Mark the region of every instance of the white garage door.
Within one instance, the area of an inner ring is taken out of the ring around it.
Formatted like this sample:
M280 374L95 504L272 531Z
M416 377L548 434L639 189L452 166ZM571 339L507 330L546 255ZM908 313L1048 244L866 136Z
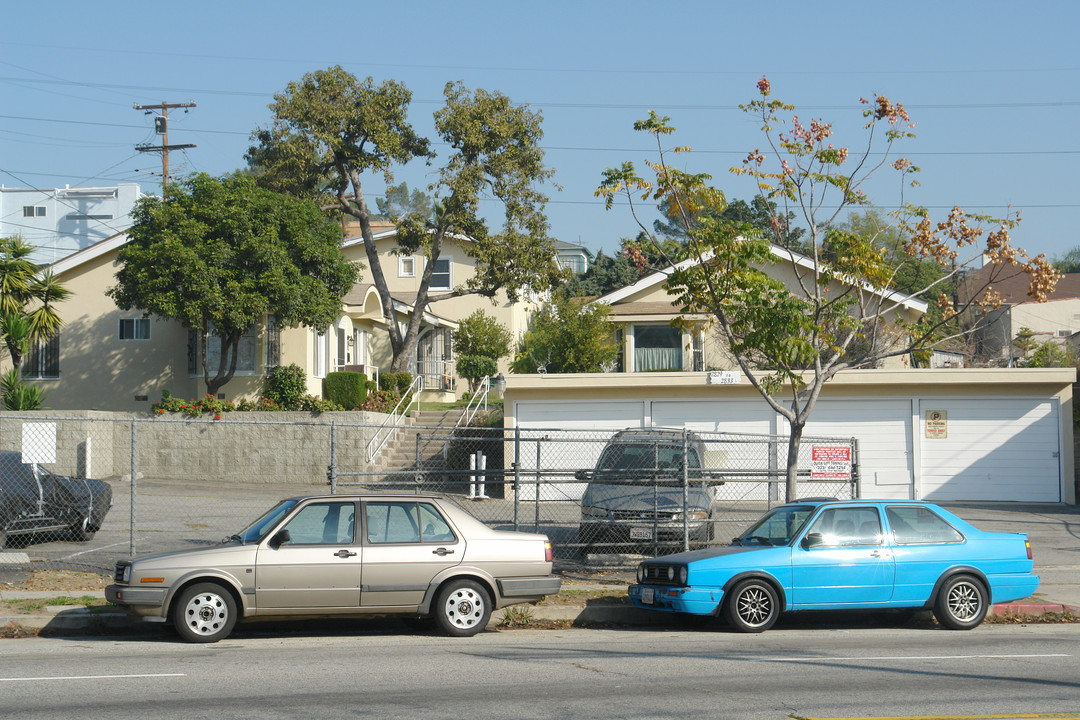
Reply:
M969 500L1045 502L1059 502L1061 482L1059 434L1059 406L1054 400L1043 399L924 400L920 402L921 494L927 500L956 501ZM944 437L925 437L926 411L945 411Z
M856 400L820 400L812 412L804 432L806 436L857 438L860 485L859 495L866 498L908 499L912 497L913 482L911 401L906 399Z
M638 401L549 402L520 402L515 404L516 424L522 431L520 463L522 481L520 499L533 500L538 492L541 500L579 500L584 493L585 483L574 481L573 472L580 469L593 469L606 442L614 430L643 427L645 403ZM541 430L554 430L548 436L550 441L535 437ZM555 472L536 477L536 467Z
M652 426L685 428L701 432L716 432L739 433L768 435L772 432L774 412L761 400L745 400L713 401L654 401L651 405Z

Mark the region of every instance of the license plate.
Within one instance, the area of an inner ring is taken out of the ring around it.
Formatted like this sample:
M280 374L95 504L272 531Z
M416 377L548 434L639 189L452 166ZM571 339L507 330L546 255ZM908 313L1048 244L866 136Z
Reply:
M654 588L650 587L644 587L641 591L641 602L644 604L654 604Z
M630 527L630 539L635 540L648 540L652 539L652 529L647 527Z

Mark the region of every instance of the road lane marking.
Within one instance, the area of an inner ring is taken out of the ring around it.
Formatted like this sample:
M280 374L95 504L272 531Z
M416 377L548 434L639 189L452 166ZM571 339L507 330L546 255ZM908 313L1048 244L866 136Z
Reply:
M750 662L782 662L801 663L827 661L861 661L872 660L877 661L900 660L914 660L923 661L927 660L984 659L1019 659L1042 658L1063 658L1074 657L1070 654L996 654L992 655L982 654L974 655L920 656L861 656L843 657L817 656L794 658L789 656L757 658L749 659ZM971 716L975 717L993 717L1010 718L1014 716ZM1015 716L1021 718L1026 718L1031 716ZM890 717L882 720L895 720ZM925 720L935 720L929 718Z
M61 680L65 681L76 680L124 679L143 678L178 677L186 677L185 673L163 673L161 674L129 674L107 675L69 676L43 677L22 677L0 678L0 682L41 681Z
M1037 713L1033 714L1025 713L1026 714L986 715L959 715L937 716L875 716L832 718L808 717L804 720L1080 720L1080 715L1073 713Z

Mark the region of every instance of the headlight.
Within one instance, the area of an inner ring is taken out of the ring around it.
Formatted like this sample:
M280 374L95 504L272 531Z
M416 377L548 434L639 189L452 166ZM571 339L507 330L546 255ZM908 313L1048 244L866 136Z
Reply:
M687 585L688 573L688 569L685 565L679 568L679 583L683 585Z
M636 580L640 585L644 579L644 570L643 566L639 565L636 572Z
M670 566L667 569L667 578L669 582L673 580L675 576L675 572L674 567Z

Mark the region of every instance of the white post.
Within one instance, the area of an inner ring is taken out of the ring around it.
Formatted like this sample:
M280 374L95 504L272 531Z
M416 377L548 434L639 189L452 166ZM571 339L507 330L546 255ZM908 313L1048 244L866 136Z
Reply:
M479 484L479 492L478 497L482 499L488 499L486 492L486 455L481 451L477 451L478 458Z
M475 473L477 462L477 458L475 454L470 455L470 482L468 499L476 499L476 477Z

